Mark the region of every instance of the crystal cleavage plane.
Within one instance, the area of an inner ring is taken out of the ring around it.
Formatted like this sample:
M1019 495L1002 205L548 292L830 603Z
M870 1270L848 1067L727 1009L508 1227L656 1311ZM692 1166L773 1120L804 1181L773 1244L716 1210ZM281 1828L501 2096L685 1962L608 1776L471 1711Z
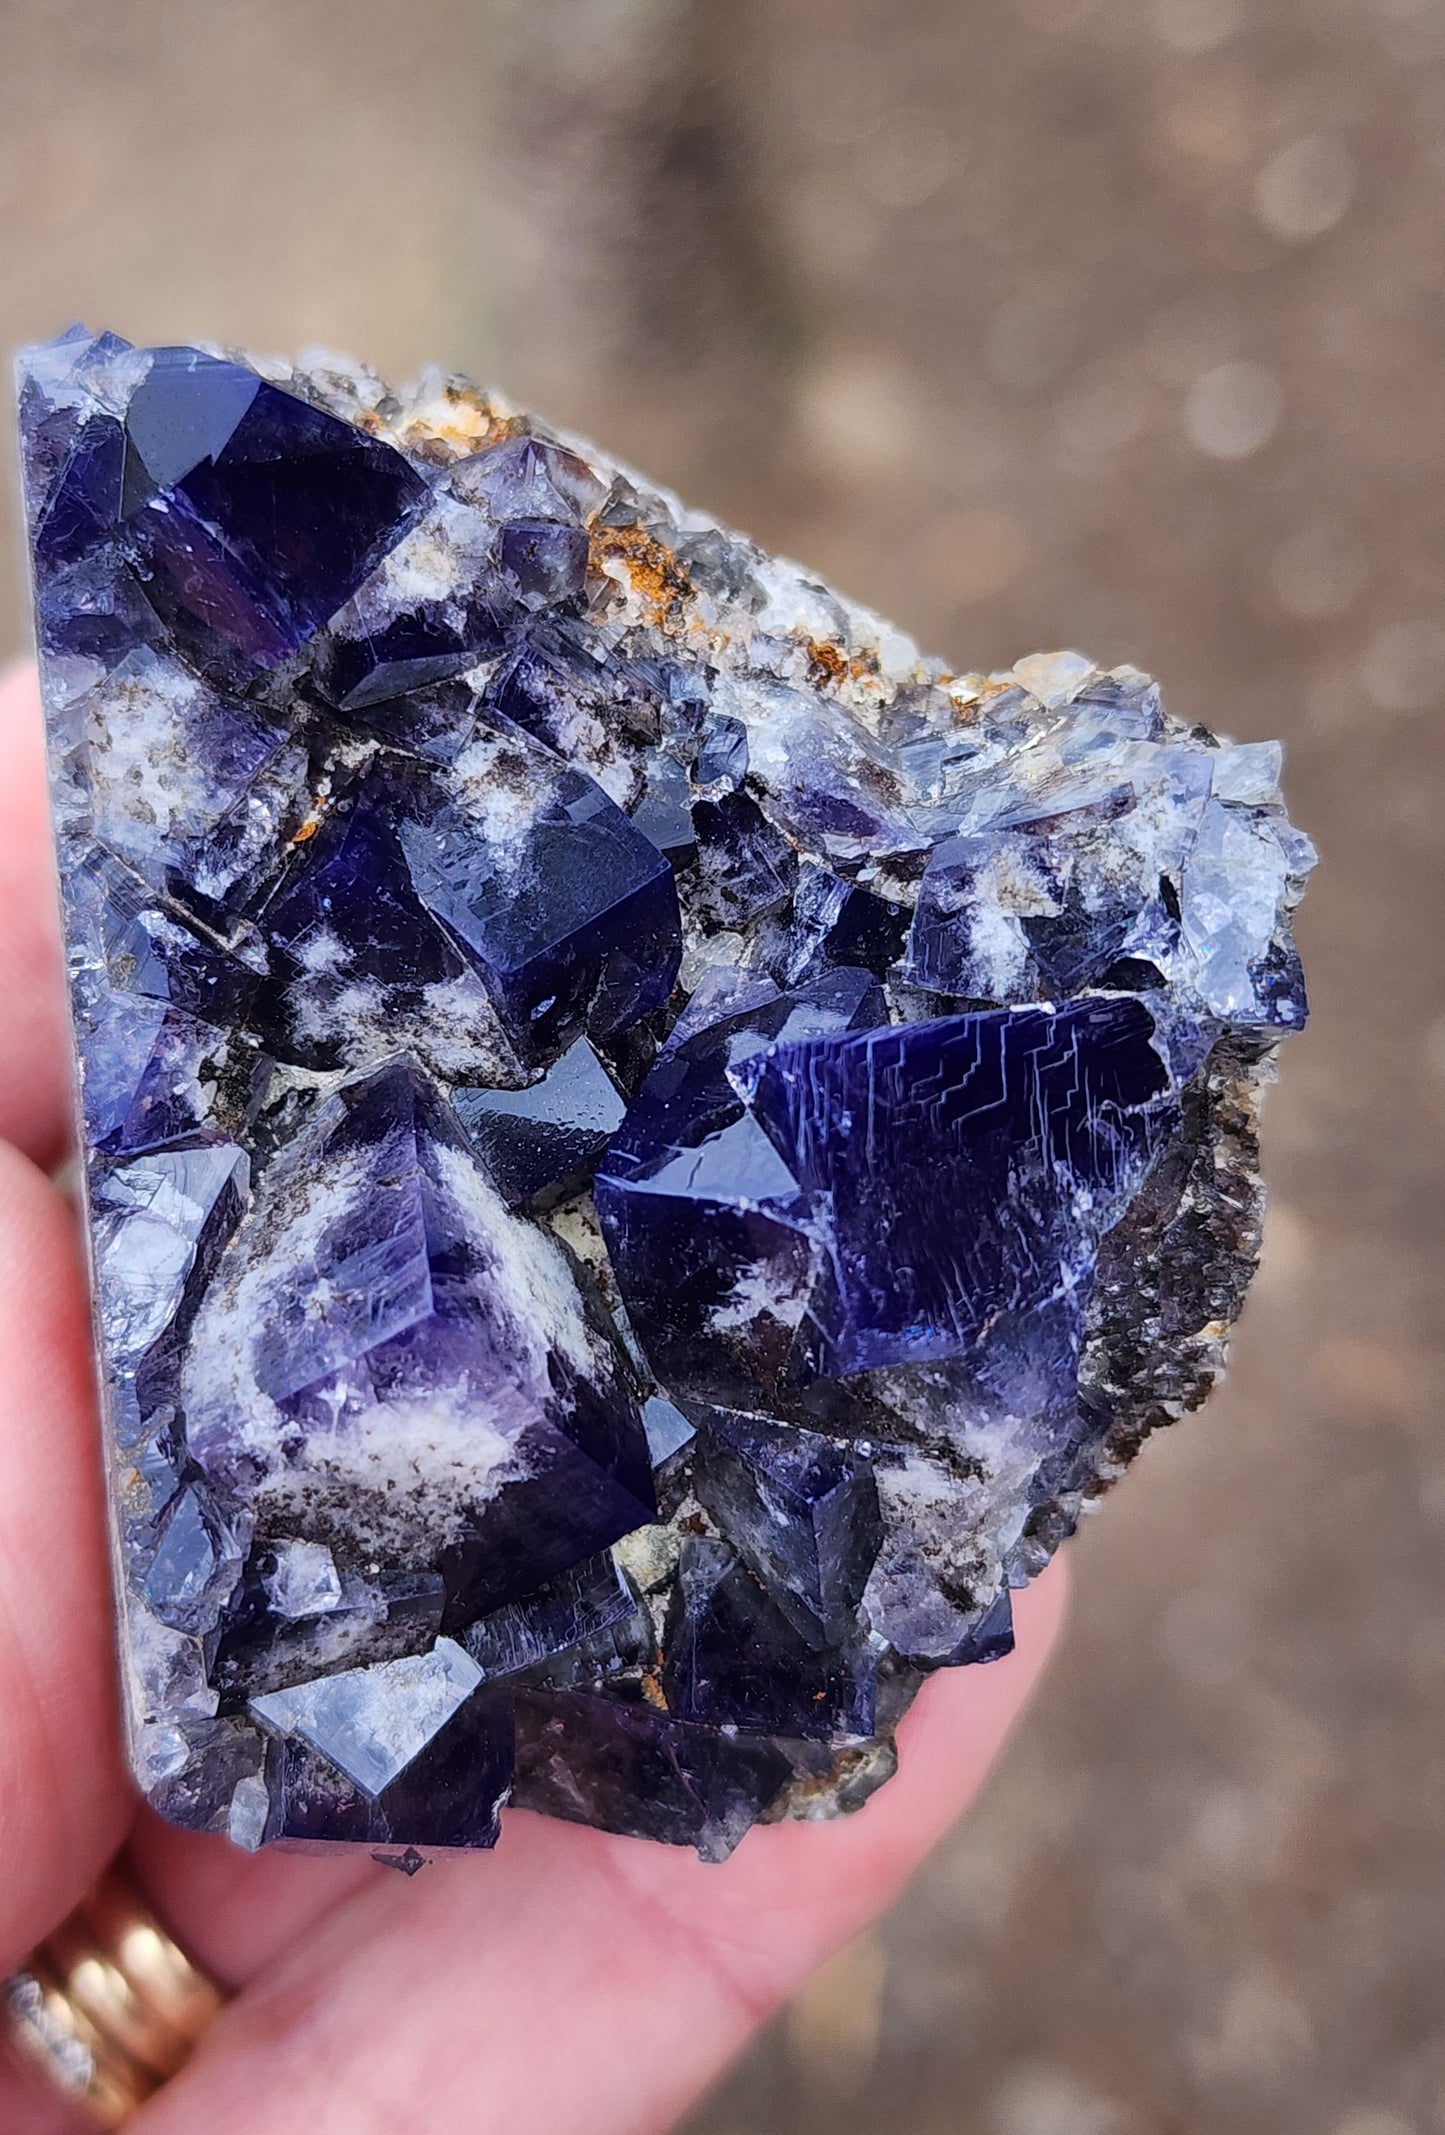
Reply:
M305 367L74 332L20 360L20 417L80 1093L127 1702L138 1783L164 1817L250 1846L489 1847L504 1803L725 1856L755 1821L846 1812L890 1776L896 1722L930 1672L1008 1653L1011 1601L1153 1430L1203 1400L1258 1255L1257 1100L1279 1041L1307 1012L1290 919L1314 855L1282 807L1277 745L1232 745L1169 715L1147 676L1061 653L995 675L956 675L871 614L490 394L434 373L403 395L332 357Z

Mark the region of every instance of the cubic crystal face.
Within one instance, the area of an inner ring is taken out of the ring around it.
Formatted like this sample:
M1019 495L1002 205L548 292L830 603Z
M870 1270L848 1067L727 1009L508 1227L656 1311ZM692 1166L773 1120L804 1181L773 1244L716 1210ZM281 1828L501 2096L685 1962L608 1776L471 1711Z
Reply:
M1258 1251L1255 1104L1279 1038L1306 1018L1290 918L1314 855L1283 812L1276 746L1230 744L1169 715L1147 676L1059 653L993 676L958 675L820 584L465 381L430 375L403 395L333 358L310 369L72 332L20 362L21 427L72 998L133 1760L145 1794L171 1820L252 1846L489 1847L511 1803L723 1857L756 1820L849 1811L890 1775L894 1727L927 1674L1011 1650L1012 1599L1154 1428L1200 1402L1215 1378Z

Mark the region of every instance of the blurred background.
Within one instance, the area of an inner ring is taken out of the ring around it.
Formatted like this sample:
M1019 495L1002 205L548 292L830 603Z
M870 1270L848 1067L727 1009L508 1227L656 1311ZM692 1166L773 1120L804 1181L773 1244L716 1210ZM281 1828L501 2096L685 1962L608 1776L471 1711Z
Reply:
M207 337L290 351L324 343L403 376L430 360L482 374L840 582L962 668L1066 643L1154 669L1175 708L1245 738L1286 737L1293 807L1325 856L1301 924L1316 1020L1288 1054L1266 1123L1272 1197L1265 1265L1239 1335L1232 1381L1204 1415L1156 1443L1073 1549L1076 1609L1063 1656L980 1806L887 1921L830 1968L692 2122L703 2135L1433 2135L1445 2129L1445 1442L1439 1414L1445 1107L1445 623L1439 598L1445 535L1445 7L1440 0L378 0L8 1L0 11L0 339L47 336L77 315L145 341ZM27 642L14 509L0 537L0 659Z

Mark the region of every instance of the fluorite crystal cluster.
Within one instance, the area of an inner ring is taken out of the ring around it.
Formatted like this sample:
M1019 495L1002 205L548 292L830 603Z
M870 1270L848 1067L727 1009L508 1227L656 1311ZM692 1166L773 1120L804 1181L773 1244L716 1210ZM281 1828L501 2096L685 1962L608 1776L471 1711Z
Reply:
M1258 1244L1254 1103L1279 1037L1306 1016L1289 918L1313 855L1282 810L1274 745L1233 746L1169 716L1147 677L1064 654L961 677L810 578L465 382L431 375L405 395L332 358L305 368L74 332L21 362L21 421L78 1058L126 1678L139 1783L163 1816L243 1843L489 1846L503 1802L724 1855L756 1819L836 1814L889 1776L895 1723L927 1673L1008 1652L1011 1592L1031 1577L1152 1429L1200 1401L1218 1368Z

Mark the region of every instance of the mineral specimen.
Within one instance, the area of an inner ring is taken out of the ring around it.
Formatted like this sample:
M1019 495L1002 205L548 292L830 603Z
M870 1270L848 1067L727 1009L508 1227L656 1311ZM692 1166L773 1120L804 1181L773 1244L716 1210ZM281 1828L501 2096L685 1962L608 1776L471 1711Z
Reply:
M1012 1646L1011 1600L1156 1426L1200 1402L1218 1370L1258 1246L1255 1102L1280 1037L1306 1016L1289 919L1313 856L1282 810L1277 747L1232 745L1169 715L1145 675L1055 654L992 676L953 674L873 616L465 381L431 376L402 396L334 358L302 368L73 332L21 361L21 421L71 979L134 1763L161 1813L247 1844L354 1842L411 1871L430 1847L491 1845L503 1802L724 1855L754 1821L851 1809L890 1774L894 1726L930 1670L994 1660Z

